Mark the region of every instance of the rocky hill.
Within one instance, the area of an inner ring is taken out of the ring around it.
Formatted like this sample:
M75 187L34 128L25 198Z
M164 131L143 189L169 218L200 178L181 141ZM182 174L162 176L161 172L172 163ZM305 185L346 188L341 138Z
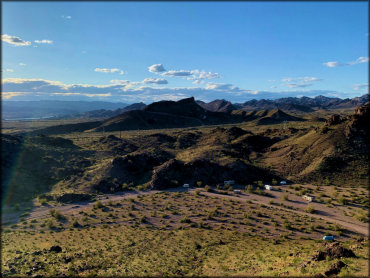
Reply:
M205 109L198 105L192 97L175 102L176 101L163 101L155 102L147 106L142 110L135 110L124 113L109 119L101 123L101 125L95 128L94 131L101 131L104 127L104 130L109 131L141 129L148 129L173 128L197 126L218 124L235 123L241 122L248 119L240 115L233 115L222 112L212 112Z
M265 125L281 123L291 121L304 121L304 119L290 115L286 113L279 109L275 109L275 110L268 111L265 116L257 120L257 124L260 125Z
M232 103L223 99L221 100L215 100L208 103L203 102L201 101L197 101L197 104L204 108L204 109L215 112L229 112L237 109Z
M328 119L326 123L320 128L311 129L303 133L298 133L271 146L262 156L261 163L272 168L277 173L298 181L341 180L342 183L348 182L362 184L366 183L368 171L369 135L369 131L367 121L369 114L369 103L357 108L353 115L342 117L338 115L334 115Z

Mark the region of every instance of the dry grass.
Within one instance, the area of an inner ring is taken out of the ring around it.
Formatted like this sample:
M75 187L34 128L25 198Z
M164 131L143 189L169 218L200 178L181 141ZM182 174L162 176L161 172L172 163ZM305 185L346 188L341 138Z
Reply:
M11 269L18 275L30 275L39 274L49 276L73 275L86 276L94 275L103 276L155 276L159 275L172 276L184 275L227 276L237 275L248 276L262 275L267 276L287 275L292 276L310 276L321 273L337 260L315 262L304 268L300 265L306 261L321 247L322 243L312 240L289 240L282 238L272 241L260 236L249 236L248 234L235 231L217 231L204 229L164 230L153 229L146 227L131 227L119 225L111 225L44 233L34 232L15 232L5 233L2 238L3 253L2 262L2 274L9 274ZM344 272L348 275L366 275L368 254L366 245L357 244L355 252L359 258L343 259L348 266ZM58 245L62 247L62 253L54 253L46 251L53 245ZM352 240L345 245L355 244Z

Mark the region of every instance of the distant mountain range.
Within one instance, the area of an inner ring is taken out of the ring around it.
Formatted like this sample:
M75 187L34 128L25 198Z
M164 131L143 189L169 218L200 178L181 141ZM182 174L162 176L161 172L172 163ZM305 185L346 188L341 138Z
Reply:
M233 104L237 109L246 110L276 109L289 110L287 111L294 110L302 112L311 112L315 110L324 109L354 108L365 104L369 99L367 94L360 97L356 97L351 99L347 98L347 99L334 98L322 96L318 96L313 98L307 97L299 97L301 98L294 97L282 98L274 100L267 100L263 99L259 100L251 100L241 104Z
M294 97L282 98L274 100L269 100L263 99L257 100L255 99L247 101L243 103L232 103L223 99L221 100L215 100L208 103L201 101L197 101L197 104L210 111L217 112L229 112L235 110L241 110L246 111L253 110L276 109L280 109L285 111L306 112L312 112L316 110L325 109L355 108L365 104L369 99L368 95L363 95L363 96L350 99L330 98L332 97L318 96L313 98L307 97L299 97L301 98Z
M102 131L139 130L174 128L179 128L212 125L238 123L246 121L256 121L256 124L260 125L281 123L287 121L304 121L304 119L290 115L278 109L255 111L244 111L238 110L226 112L215 112L207 110L197 104L193 97L176 101L163 101L155 102L139 110L131 110L112 117L105 120L72 124L53 126L34 131L35 134L59 134L72 132L91 131L99 132Z
M137 110L141 110L148 106L141 102L142 103L136 103L129 105L125 107L114 110L110 110L102 109L89 111L81 113L73 114L62 117L64 118L68 117L69 118L108 118L116 116L128 111Z
M2 100L2 119L11 119L34 118L59 117L64 116L87 112L88 111L100 109L114 110L117 109L127 107L128 104L124 103L116 103L100 101L56 101L52 100L30 101L6 101Z
M2 106L2 119L42 118L44 117L65 118L77 118L106 119L121 115L126 112L136 110L150 112L154 109L164 109L167 104L171 104L168 109L173 106L173 102L160 101L149 105L142 103L136 103L129 105L125 103L116 103L97 101L88 102L86 101L3 101ZM208 103L198 100L193 102L206 111L217 112L231 113L236 110L241 111L280 110L287 112L311 112L321 110L355 108L365 104L369 99L368 95L362 95L364 96L344 99L319 96L313 98L307 97L291 97L272 100L263 99L259 100L250 100L243 103L232 103L224 99L212 101ZM174 107L170 114L177 113L177 110L184 112L188 109L181 107L184 103ZM191 115L185 113L183 116L196 118L200 115ZM197 112L198 114L199 109L187 111ZM143 112L134 112L138 115Z

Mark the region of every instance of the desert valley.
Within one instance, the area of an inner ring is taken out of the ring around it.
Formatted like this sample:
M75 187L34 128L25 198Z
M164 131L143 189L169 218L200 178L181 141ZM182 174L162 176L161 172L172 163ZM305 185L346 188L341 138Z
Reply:
M331 273L346 275L366 275L368 255L368 193L369 103L366 95L360 98L332 103L333 99L307 98L306 102L323 102L315 105L298 105L299 98L274 101L269 107L234 105L224 100L205 103L189 98L178 101L161 101L110 117L69 117L44 120L3 121L2 151L3 187L5 199L3 213L3 273L7 275L176 275L306 275L327 275ZM325 236L335 236L336 243L329 245L321 240ZM271 105L284 102L285 111ZM98 256L103 252L104 261Z
M370 277L369 236L370 203L369 162L370 147L369 50L369 1L61 1L1 1L1 277L317 277Z

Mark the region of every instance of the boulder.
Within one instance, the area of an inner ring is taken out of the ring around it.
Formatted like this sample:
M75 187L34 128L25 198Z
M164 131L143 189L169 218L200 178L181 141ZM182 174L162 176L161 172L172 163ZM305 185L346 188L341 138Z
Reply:
M335 114L331 116L330 116L328 120L327 119L326 123L328 126L340 124L343 120L340 115L336 114Z
M49 250L49 252L54 252L58 253L62 252L62 248L60 246L56 245L52 246Z
M323 273L327 276L336 275L340 272L342 268L346 266L346 264L341 261L339 261L330 266L330 268L326 271Z
M326 259L326 257L329 257L333 259L337 258L348 257L356 257L356 256L352 250L340 246L339 242L332 242L334 243L325 244L325 248L324 251L318 251L312 258L313 261L321 261Z
M328 256L332 258L336 258L347 257L345 258L352 257L356 257L356 256L352 250L348 249L345 248L339 245L339 242L335 242L330 244L326 247L325 251Z

